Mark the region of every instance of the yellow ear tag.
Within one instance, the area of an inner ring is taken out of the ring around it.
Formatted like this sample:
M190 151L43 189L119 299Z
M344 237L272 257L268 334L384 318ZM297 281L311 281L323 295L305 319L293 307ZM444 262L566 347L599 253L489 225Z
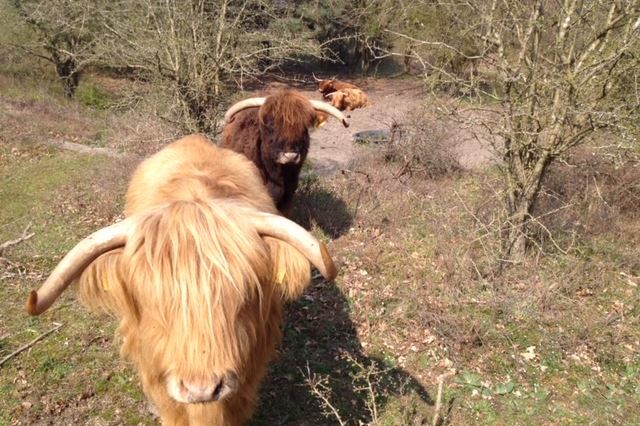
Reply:
M284 268L282 268L278 273L276 281L277 284L283 284L286 276L286 269Z
M104 275L101 281L102 283L103 289L106 291L110 291L110 286L106 278L106 275Z

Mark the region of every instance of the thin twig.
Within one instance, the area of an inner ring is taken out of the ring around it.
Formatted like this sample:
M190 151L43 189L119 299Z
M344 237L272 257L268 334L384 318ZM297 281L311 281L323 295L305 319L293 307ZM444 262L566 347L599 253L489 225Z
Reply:
M362 391L366 391L368 396L367 406L372 417L371 425L379 425L378 411L377 409L375 385L379 384L379 379L375 377L389 372L391 369L380 370L377 363L375 362L367 366L357 360L352 354L345 352L344 355L347 360L361 372L357 375L366 382L367 385L355 390ZM372 377L375 379L372 382Z
M0 256L0 264L3 263L5 263L9 265L9 266L16 267L16 268L20 266L17 263L13 262L6 258Z
M348 173L357 174L361 174L365 176L368 184L372 182L371 178L369 174L363 171L357 170L342 169L342 173L344 174Z
M5 357L0 361L0 367L6 362L17 355L33 346L35 344L60 328L65 324L59 323L56 326L35 338L35 339L16 350Z
M33 233L27 234L28 231L32 224L33 223L29 223L25 228L20 237L13 240L10 240L0 244L0 255L9 247L19 244L19 243L29 239L35 235L35 233Z
M442 396L444 384L445 379L451 376L455 375L455 370L442 374L438 378L438 388L435 408L434 410L434 414L432 422L432 426L437 426L439 422L439 415L442 403Z
M346 426L346 423L342 419L339 412L331 403L326 393L330 390L325 384L326 378L316 376L316 374L311 373L308 363L307 364L307 371L306 378L307 382L310 387L312 392L316 397L320 399L324 409L329 410L331 414L335 417L341 426Z

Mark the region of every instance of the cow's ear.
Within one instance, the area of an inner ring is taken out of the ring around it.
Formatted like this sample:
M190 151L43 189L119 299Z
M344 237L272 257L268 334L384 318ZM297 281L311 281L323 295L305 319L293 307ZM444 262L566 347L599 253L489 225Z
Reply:
M316 115L314 125L315 128L319 128L325 125L328 120L328 115L325 113L320 111L316 111Z
M134 314L137 310L133 296L127 287L123 269L124 256L122 247L103 254L92 262L82 273L78 281L78 294L81 302L92 310L105 311L120 317L127 315Z
M263 237L270 251L272 281L273 281L285 300L294 300L300 297L309 284L311 278L310 273L310 263L301 253L289 244L277 239L269 237Z

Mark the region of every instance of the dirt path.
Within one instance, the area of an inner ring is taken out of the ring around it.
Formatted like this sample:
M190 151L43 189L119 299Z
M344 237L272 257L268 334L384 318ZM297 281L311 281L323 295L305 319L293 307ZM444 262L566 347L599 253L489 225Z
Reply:
M345 128L335 120L330 120L326 125L312 133L312 141L309 157L316 171L320 174L330 174L335 171L348 166L362 148L353 143L353 135L358 132L368 130L389 129L395 121L402 121L410 111L417 107L423 102L421 82L387 81L376 80L364 85L363 89L368 93L370 103L368 107L348 112L350 127ZM305 94L311 98L321 99L320 93L308 91Z
M415 80L373 80L362 85L370 98L371 106L350 112L350 128L345 128L335 120L330 120L326 125L312 133L309 157L317 174L326 175L334 173L342 168L347 168L352 160L364 149L353 142L353 135L358 132L369 130L389 130L394 122L401 123L407 119L409 113L423 104L426 98L422 82ZM454 145L462 166L469 169L482 167L491 161L491 154L487 142L479 142L473 138L470 131L460 128L452 132L452 140L442 141ZM302 93L313 99L321 99L320 93L306 90Z

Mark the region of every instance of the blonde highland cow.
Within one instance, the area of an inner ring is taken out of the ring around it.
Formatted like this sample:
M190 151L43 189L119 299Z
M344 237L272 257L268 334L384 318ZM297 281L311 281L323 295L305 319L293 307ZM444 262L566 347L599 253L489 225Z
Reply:
M120 319L119 332L123 339L121 355L135 364L146 394L156 406L165 425L241 425L252 415L262 378L280 340L283 303L300 296L310 280L310 261L328 279L335 278L336 270L325 247L301 227L279 215L256 167L242 155L217 147L203 136L191 135L171 144L142 163L133 175L126 197L126 219L96 232L78 243L59 264L39 290L31 293L26 308L32 316L44 312L74 279L78 278L80 300L91 309L108 311Z

